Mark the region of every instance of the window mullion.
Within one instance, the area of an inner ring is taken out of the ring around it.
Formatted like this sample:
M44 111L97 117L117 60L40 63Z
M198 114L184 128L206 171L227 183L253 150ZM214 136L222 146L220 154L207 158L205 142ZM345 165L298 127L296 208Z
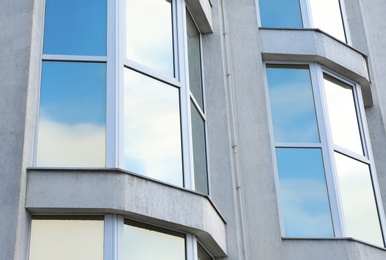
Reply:
M301 12L303 27L304 28L313 28L313 22L311 17L312 17L311 9L309 4L309 0L299 0L299 1Z
M331 214L334 230L335 237L342 237L344 233L344 223L341 208L340 197L338 191L337 179L335 175L334 152L331 133L329 131L329 122L327 114L325 110L326 104L322 84L323 86L323 74L319 66L315 64L311 64L310 67L311 77L314 94L315 105L317 116L317 120L319 128L320 139L322 148L322 152L325 170L325 174L327 185Z
M188 69L186 33L186 27L184 22L186 17L185 8L185 1L176 0L175 2L177 8L175 16L177 21L180 26L176 29L177 33L178 43L177 47L178 55L180 78L181 86L180 90L181 122L182 141L183 157L184 184L185 188L194 189L194 181L192 157L193 152L192 147L191 119L190 118L190 101L189 80Z
M118 9L118 3L115 1L108 1L107 4L107 71L106 94L106 167L118 167L118 153L118 119L116 115L118 114L118 106L119 102L117 102L118 95L118 91L116 87L119 80L118 75L119 62L118 64L119 50L118 39L119 35L118 31L119 15L117 15Z
M186 234L186 259L189 260L196 260L198 259L197 248L197 240L195 236L191 234Z
M117 89L116 95L117 111L115 117L118 121L116 125L117 126L116 133L117 138L116 141L117 145L116 149L117 153L116 163L118 168L124 168L124 128L124 68L124 57L126 57L126 50L125 46L126 42L126 0L116 0L117 6L116 5L117 23L118 21L117 30L118 34L117 41L117 54L116 58L117 68L115 74L117 81L115 86L113 87Z

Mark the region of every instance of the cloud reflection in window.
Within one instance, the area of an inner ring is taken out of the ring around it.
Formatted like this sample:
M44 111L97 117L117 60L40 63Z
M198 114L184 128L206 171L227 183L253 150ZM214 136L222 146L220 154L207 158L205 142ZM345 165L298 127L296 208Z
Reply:
M179 186L183 186L180 117L179 90L176 88L128 69L126 69L124 76L124 159L125 168L130 171L160 180Z
M106 65L102 63L68 62L43 62L42 85L40 100L40 113L38 138L37 161L37 166L73 167L105 167L105 128L106 86Z

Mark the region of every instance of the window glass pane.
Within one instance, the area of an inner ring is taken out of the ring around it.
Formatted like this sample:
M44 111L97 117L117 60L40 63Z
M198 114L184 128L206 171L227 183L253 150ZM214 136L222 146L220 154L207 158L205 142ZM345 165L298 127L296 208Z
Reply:
M50 220L44 219L33 219L31 226L31 234L30 245L29 260L69 260L103 260L104 236L104 224L103 220L66 220L54 219Z
M288 67L269 65L267 68L268 83L272 115L274 129L275 141L280 142L319 143L319 138L312 88L311 84L310 73L307 66L296 66Z
M324 84L325 88L328 114L329 114L330 124L334 143L345 148L360 154L363 154L361 139L358 124L358 122L352 87L327 75L324 75Z
M106 64L102 63L67 62L43 62L42 83L40 97L40 111L38 141L37 158L37 166L76 167L86 166L105 167L105 125L106 93Z
M195 99L198 103L203 110L203 94L201 76L201 68L200 45L200 40L199 33L194 24L193 21L188 12L186 13L187 24L186 22L187 30L188 55L189 79L190 89Z
M124 152L125 168L130 171L141 174L179 186L183 186L180 117L179 89L125 68L124 81Z
M382 236L378 214L369 167L367 164L360 162L338 153L335 153L335 157L341 198L347 236L356 238L382 247L384 246Z
M205 194L208 194L208 180L207 173L206 150L205 127L204 121L197 110L195 106L191 102L191 110L192 130L193 148L194 166L195 186L195 190L196 190Z
M299 0L259 0L260 11L261 23L263 27L284 28L303 28L302 22L300 6Z
M211 258L210 256L203 248L200 244L197 244L197 250L198 256L198 260L212 260L212 256Z
M157 259L164 260L185 260L185 240L183 236L175 235L150 229L149 227L140 227L124 224L124 260L153 260Z
M276 148L279 175L282 210L284 216L285 232L286 236L291 237L333 237L334 235L332 224L323 163L320 149L308 148Z
M47 54L86 55L106 55L106 0L46 0L45 32L44 41L44 53Z
M148 67L164 73L170 76L174 76L173 47L172 14L172 6L170 0L126 0L126 57L132 60Z
M316 0L309 0L310 8L311 10L314 27L322 30L336 38L346 43L345 35L341 13L340 5L338 0L322 0L324 1Z

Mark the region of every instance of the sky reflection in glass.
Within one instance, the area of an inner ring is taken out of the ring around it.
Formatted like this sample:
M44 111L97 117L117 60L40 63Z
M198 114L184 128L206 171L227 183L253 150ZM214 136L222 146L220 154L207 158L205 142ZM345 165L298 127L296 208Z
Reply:
M40 100L40 110L38 140L37 161L37 166L76 167L83 166L90 167L92 166L105 167L105 125L106 93L106 64L102 63L67 62L43 62L42 81Z
M361 140L359 129L359 126L352 87L325 74L324 77L324 83L328 113L330 120L331 130L334 143L359 154L363 154L363 150Z
M87 55L102 56L106 55L106 12L107 14L106 0L46 0L46 7L44 41L44 48L43 52L46 54L81 55Z
M171 1L159 0L126 0L126 57L134 61L150 68L166 74L173 77L174 73L173 36L172 23L172 8Z
M346 42L345 34L343 24L340 7L339 0L322 0L324 1L316 0L309 0L310 8L313 21L313 27L318 28L326 32L336 38L344 42Z
M31 236L30 243L29 260L69 260L103 260L104 236L104 224L103 220L55 220L33 219L31 223Z
M200 40L199 33L195 26L193 21L188 12L186 14L187 39L188 47L188 56L189 78L189 82L190 90L198 104L200 105L201 109L203 109L203 93L201 75L201 65L200 44Z
M277 148L276 150L280 183L281 200L285 226L285 235L288 237L334 237L328 197L323 163L320 149L310 148Z
M278 142L319 143L319 136L316 118L313 95L311 84L310 74L307 66L297 66L285 67L273 65L267 65L267 71L268 83L273 124L274 128L275 141Z
M179 90L176 88L128 69L125 69L124 76L124 162L125 169L179 186L183 186L180 116Z
M303 27L299 0L259 0L260 13L262 26L264 27L283 28L301 28Z
M192 128L193 150L194 166L195 186L195 190L201 192L205 194L209 194L208 187L207 169L206 154L206 147L205 130L205 126L204 121L199 113L193 103L191 103L191 114Z
M336 166L339 183L339 189L341 197L347 236L351 237L377 245L381 247L384 247L376 203L375 200L372 182L370 174L370 170L368 165L338 153L335 153Z
M183 236L178 236L160 232L146 228L137 227L125 224L124 227L124 260L181 260L185 259L185 240Z

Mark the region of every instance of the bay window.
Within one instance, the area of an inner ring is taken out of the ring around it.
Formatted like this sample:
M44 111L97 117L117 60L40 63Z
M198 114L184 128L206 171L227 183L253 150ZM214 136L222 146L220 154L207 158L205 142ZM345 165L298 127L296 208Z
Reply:
M148 260L158 259L179 260L209 260L213 259L199 242L196 237L191 234L182 233L126 219L118 215L92 216L42 216L32 216L29 255L29 260L71 259L74 260L135 260L139 259Z
M375 170L365 124L361 93L359 86L328 71L316 64L267 64L266 66L277 166L280 203L285 237L317 238L340 237L352 237L384 248L380 204Z
M114 1L100 0L46 0L39 119L35 165L39 167L104 167L119 168L167 183L192 189L208 194L206 150L206 124L202 75L201 50L201 35L183 1L179 0L118 0Z

